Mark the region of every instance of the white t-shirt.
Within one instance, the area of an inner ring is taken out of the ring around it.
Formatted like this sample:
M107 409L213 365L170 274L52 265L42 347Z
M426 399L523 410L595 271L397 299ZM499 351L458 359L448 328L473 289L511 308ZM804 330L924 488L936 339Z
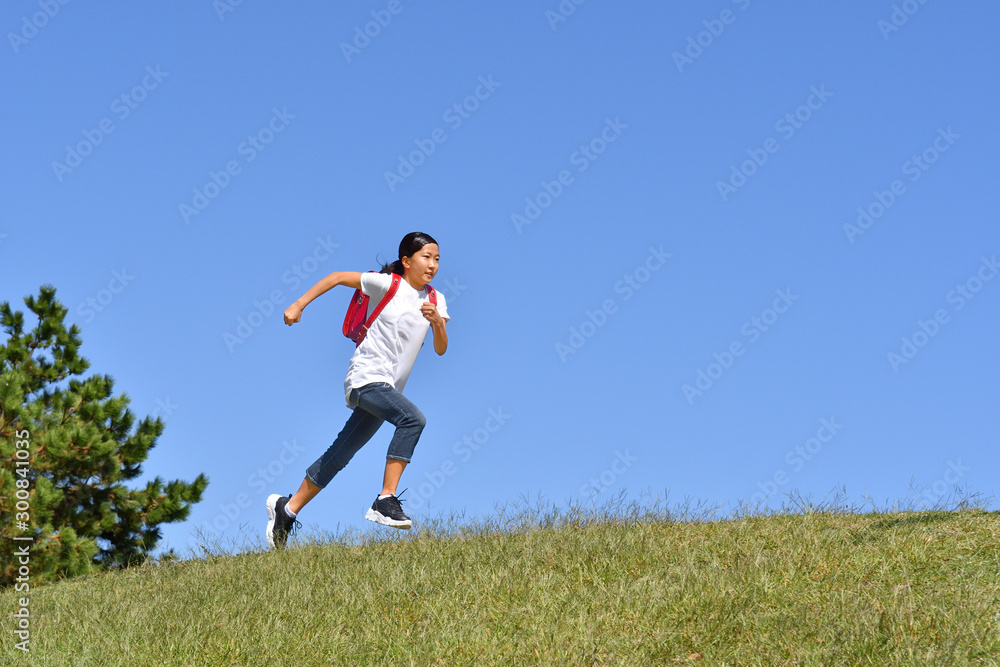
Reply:
M405 279L401 279L396 293L378 316L360 345L351 357L345 381L345 402L353 388L358 388L373 382L388 382L398 391L402 392L430 325L419 309L422 304L429 301L427 288L416 291ZM368 316L372 313L387 292L392 282L392 274L366 272L361 274L361 291L369 297ZM437 310L446 321L450 319L444 296L436 290Z

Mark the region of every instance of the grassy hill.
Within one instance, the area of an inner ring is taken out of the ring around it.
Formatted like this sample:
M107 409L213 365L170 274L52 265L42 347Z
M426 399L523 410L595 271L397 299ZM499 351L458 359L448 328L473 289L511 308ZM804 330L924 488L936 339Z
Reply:
M529 522L489 521L462 528L434 526L408 534L391 533L390 538L300 542L285 552L252 551L234 556L212 556L65 581L31 590L31 655L15 650L9 623L18 597L10 588L0 595L5 620L0 663L50 665L291 665L295 664L398 665L564 664L569 665L789 665L1000 664L1000 513L966 510L867 514L814 512L711 521L672 521L633 516L534 518Z

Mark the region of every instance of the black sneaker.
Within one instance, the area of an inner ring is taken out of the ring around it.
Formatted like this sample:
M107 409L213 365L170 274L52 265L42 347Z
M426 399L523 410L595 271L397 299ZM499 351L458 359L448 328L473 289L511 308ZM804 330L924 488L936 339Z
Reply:
M284 549L290 534L302 525L297 520L290 517L284 510L292 495L284 496L272 494L266 499L266 506L269 519L266 530L267 539L270 546L277 549Z
M377 497L372 506L366 511L365 518L371 521L388 526L401 529L409 529L412 524L410 518L405 515L402 510L399 498L394 495L390 495L380 500Z

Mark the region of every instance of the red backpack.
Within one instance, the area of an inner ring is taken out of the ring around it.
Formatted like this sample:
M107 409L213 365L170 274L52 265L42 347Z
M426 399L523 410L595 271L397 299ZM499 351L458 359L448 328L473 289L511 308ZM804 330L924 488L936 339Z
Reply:
M361 290L357 289L348 307L343 326L343 335L356 342L356 346L360 346L370 328L384 308L397 292L402 276L393 272L391 284L386 294L376 307L370 316L366 318L369 302L369 297L363 294ZM428 298L432 304L437 305L436 293L433 287L427 284Z

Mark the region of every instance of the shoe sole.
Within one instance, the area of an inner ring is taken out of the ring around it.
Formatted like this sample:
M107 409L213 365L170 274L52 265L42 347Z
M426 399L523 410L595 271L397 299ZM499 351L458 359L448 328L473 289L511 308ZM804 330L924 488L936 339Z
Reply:
M267 540L271 548L277 548L274 542L273 533L276 517L276 502L282 497L278 494L271 494L266 501L266 505L268 516L268 521L266 529L266 534Z
M364 518L371 521L384 525L400 529L409 529L412 525L412 521L408 519L403 521L394 520L369 507Z

